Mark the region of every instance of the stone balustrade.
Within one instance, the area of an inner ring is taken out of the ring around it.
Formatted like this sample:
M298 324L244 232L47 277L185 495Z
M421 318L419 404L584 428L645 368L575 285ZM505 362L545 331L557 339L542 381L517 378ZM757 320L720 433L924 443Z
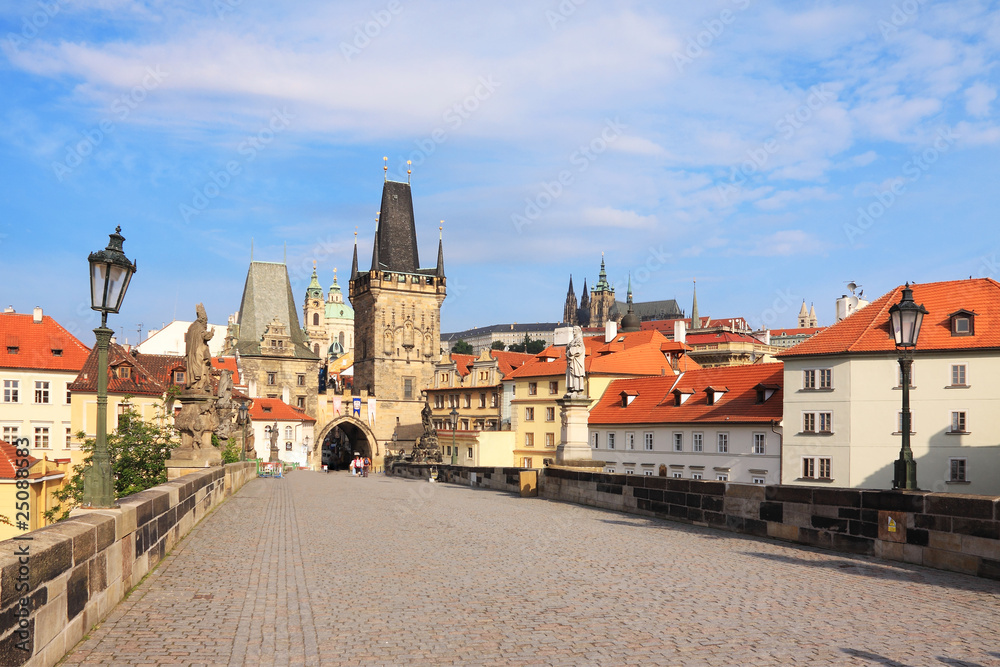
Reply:
M120 500L118 508L105 510L75 510L69 519L0 543L0 665L52 666L112 610L202 517L256 475L255 463L248 462L204 469Z

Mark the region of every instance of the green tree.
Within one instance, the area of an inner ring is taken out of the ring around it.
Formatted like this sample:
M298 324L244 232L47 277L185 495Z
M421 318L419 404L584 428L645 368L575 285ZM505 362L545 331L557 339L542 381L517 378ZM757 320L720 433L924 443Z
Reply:
M240 458L240 445L236 438L232 438L228 439L225 448L222 447L221 442L218 437L213 432L212 439L213 445L220 449L222 457L222 463L226 464L239 462Z
M528 354L537 354L543 351L547 346L546 342L540 339L536 339L528 342L526 349Z
M460 338L453 346L451 350L453 353L470 355L474 354L474 350L473 346Z
M124 497L166 482L167 478L165 463L172 449L176 447L174 426L167 424L159 417L152 422L145 422L133 407L129 407L119 418L118 428L107 436L107 441L115 487L115 498ZM77 435L83 442L82 449L88 454L82 463L74 466L72 479L54 494L59 503L44 514L50 520L65 519L71 510L82 503L85 471L91 467L95 440L81 432Z
M491 349L494 350L502 351L506 348L505 344L501 341L494 341L491 345Z

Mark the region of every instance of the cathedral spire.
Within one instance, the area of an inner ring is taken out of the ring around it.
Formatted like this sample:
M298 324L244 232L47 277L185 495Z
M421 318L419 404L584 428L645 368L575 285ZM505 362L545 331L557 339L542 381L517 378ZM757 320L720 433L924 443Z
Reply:
M574 290L572 276L571 274L569 281L569 285L567 293L562 321L567 325L575 327L578 323L578 314L577 299Z
M696 287L696 278L693 282L693 299L691 317L691 329L697 329L701 328L698 310Z
M313 269L310 282L306 291L307 298L318 299L322 299L322 289L319 283L316 268L316 262L314 259L313 264Z
M355 232L355 238L353 256L352 266L350 280L355 280L358 276L358 265L357 242L357 226Z
M641 323L640 319L634 312L632 291L631 290L631 277L629 272L627 292L627 301L628 307L626 315L621 319L621 331L626 332L632 332L641 330Z
M445 277L444 268L443 245L443 220L441 220L439 227L439 244L437 264L435 275L440 278Z

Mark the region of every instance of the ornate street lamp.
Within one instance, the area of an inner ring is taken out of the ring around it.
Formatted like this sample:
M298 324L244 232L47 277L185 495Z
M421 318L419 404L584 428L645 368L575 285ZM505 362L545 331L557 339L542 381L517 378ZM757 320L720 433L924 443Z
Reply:
M900 302L889 309L890 319L890 330L893 336L895 345L899 353L899 362L901 370L902 394L902 419L901 429L902 443L899 457L895 463L895 472L893 482L893 489L917 490L916 466L910 445L911 417L909 402L909 393L913 350L916 346L923 318L928 311L923 306L915 303L909 283L905 284Z
M237 417L237 423L241 428L242 441L241 444L241 454L240 461L246 461L246 445L247 437L246 433L247 427L250 421L249 416L248 400L244 400L239 405Z
M123 251L124 237L120 235L121 229L119 225L110 237L108 246L103 250L89 254L92 309L101 312L101 325L94 330L98 352L97 385L97 415L96 438L91 467L87 471L84 478L83 506L93 508L111 508L115 503L113 474L107 445L107 397L108 375L108 350L113 331L106 326L108 313L118 313L132 276L137 270L136 264L127 259Z
M456 408L453 408L449 414L452 427L453 435L452 458L451 465L457 465L457 453L456 438L455 440L459 414Z

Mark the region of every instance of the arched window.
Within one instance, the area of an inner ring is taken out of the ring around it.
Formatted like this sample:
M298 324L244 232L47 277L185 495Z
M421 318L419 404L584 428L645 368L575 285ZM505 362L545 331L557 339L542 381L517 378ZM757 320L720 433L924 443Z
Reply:
M313 323L314 327L319 325L319 314L314 312L313 317Z
M271 427L270 425L266 425L264 429L265 439L269 439L271 431Z
M286 426L285 429L285 439L288 440L292 438L292 427L290 426Z

